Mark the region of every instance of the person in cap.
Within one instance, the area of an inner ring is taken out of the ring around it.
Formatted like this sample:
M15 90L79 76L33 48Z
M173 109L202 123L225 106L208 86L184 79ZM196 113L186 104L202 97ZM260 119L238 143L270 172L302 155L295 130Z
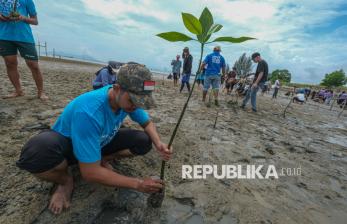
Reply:
M206 100L206 96L209 88L212 86L212 90L214 93L215 101L215 105L219 107L218 98L218 94L221 82L221 70L223 75L225 75L225 69L226 65L224 57L220 54L221 50L220 46L215 46L212 53L206 56L201 66L200 70L202 70L207 64L207 67L205 73L205 79L203 93L203 102L207 101Z
M63 209L70 207L70 199L73 188L73 179L68 170L70 165L78 164L81 175L86 181L98 183L112 187L129 188L148 193L157 192L162 189L164 183L160 180L154 180L150 178L141 178L129 177L116 173L112 168L109 162L119 158L144 155L150 151L153 143L163 160L169 160L172 152L161 140L154 125L145 109L154 105L152 94L155 85L150 72L145 66L133 64L120 67L116 83L99 89L82 94L68 104L54 125L52 129L44 131L31 138L23 147L17 166L31 173L40 179L55 183L57 187L52 196L48 208L55 214L61 213ZM123 120L128 116L143 127L144 131L125 128L120 128Z
M8 77L15 89L16 90L12 93L3 97L4 99L24 96L24 92L21 85L20 76L18 69L18 61L17 57L18 51L25 61L31 72L37 88L37 97L43 100L47 100L48 98L43 89L43 77L38 62L39 58L35 47L35 43L30 25L38 25L37 12L33 0L21 0L17 1L13 0L0 0L0 54L3 58L5 63Z
M181 93L185 85L186 85L189 92L190 92L190 86L189 82L192 68L192 64L193 58L189 51L189 49L190 48L186 47L183 49L182 58L184 59L183 64L183 70L181 82L180 93Z
M256 103L256 98L259 88L263 89L264 85L267 80L268 72L268 66L267 62L263 59L261 58L260 54L257 52L252 54L252 58L253 62L258 63L255 75L252 84L251 88L247 91L246 95L242 103L241 108L244 109L249 100L250 98L251 100L252 110L253 112L257 112Z
M109 61L108 65L102 68L94 74L96 75L96 76L93 82L93 89L95 90L111 84L114 84L116 81L116 75L121 65L120 63L113 61Z
M176 60L172 60L171 64L172 68L173 78L174 82L174 86L177 86L178 80L180 77L180 72L182 65L182 63L180 59L180 55L177 55L176 58Z

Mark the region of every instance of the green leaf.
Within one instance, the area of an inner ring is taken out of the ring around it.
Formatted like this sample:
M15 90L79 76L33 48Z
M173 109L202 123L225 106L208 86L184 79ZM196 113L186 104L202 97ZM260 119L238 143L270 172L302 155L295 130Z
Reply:
M211 35L210 33L209 35L207 35L204 39L204 43L205 43L210 39Z
M196 17L191 14L187 13L182 13L182 18L185 26L191 33L196 34L198 35L202 33L202 27L200 22Z
M257 38L247 37L241 37L237 38L231 37L221 37L217 38L211 42L224 42L239 43L254 39L255 39Z
M219 24L214 24L210 29L208 32L208 35L210 35L219 31L223 26Z
M202 32L203 34L207 34L207 33L210 29L213 24L213 17L211 13L207 7L205 7L199 19L200 22L202 27Z
M172 32L168 32L162 33L157 34L156 36L160 37L168 41L174 42L181 41L185 42L188 41L189 41L194 39L182 33L177 32L173 31Z
M206 42L209 38L209 37L207 38L208 35L207 34L213 24L213 17L211 13L207 7L206 6L200 16L199 20L201 24L202 28L202 34L198 35L197 36L198 40L202 43Z

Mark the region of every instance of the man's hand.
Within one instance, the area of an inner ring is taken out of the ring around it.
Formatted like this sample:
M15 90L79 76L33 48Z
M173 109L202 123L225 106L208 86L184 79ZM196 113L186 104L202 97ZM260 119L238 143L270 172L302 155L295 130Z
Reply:
M9 18L4 16L5 15L0 14L0 20L1 22L5 22L9 21Z
M20 15L20 16L16 18L16 21L21 21L26 22L28 18L24 16Z
M165 144L161 142L157 145L156 144L156 148L160 154L163 160L167 161L171 158L172 152L172 146L169 150L168 145Z
M251 88L254 89L258 87L258 84L257 83L253 83Z
M150 178L144 178L142 181L141 179L136 189L138 191L146 193L155 193L160 191L164 186L164 182L161 180L160 179L158 180Z

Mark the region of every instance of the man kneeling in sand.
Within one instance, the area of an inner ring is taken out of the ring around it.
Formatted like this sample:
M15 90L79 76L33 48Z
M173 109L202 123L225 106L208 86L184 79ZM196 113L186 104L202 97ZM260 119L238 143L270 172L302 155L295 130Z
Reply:
M148 193L157 192L162 189L164 183L160 180L154 180L150 178L141 179L124 176L113 171L109 162L115 159L147 154L151 149L153 144L164 160L170 160L171 152L166 144L162 143L154 125L149 116L141 107L147 108L154 104L152 96L154 85L150 71L143 66L135 64L121 66L117 78L117 83L112 86L108 86L81 95L68 104L51 130L44 131L30 139L23 148L20 158L17 162L17 166L32 173L40 179L56 183L57 187L51 198L49 209L55 214L61 213L63 209L70 207L70 199L73 188L73 179L68 170L68 166L78 163L81 175L86 181L99 183L107 186L129 188ZM133 121L138 123L143 127L144 131L135 130L119 127L128 114Z

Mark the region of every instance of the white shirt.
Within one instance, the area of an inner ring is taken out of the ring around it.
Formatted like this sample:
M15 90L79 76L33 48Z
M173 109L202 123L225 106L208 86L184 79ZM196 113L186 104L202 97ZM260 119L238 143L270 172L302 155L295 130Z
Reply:
M305 95L301 93L299 93L296 95L299 100L301 101L305 101Z
M279 88L280 87L280 83L279 80L276 80L274 86L274 88Z

